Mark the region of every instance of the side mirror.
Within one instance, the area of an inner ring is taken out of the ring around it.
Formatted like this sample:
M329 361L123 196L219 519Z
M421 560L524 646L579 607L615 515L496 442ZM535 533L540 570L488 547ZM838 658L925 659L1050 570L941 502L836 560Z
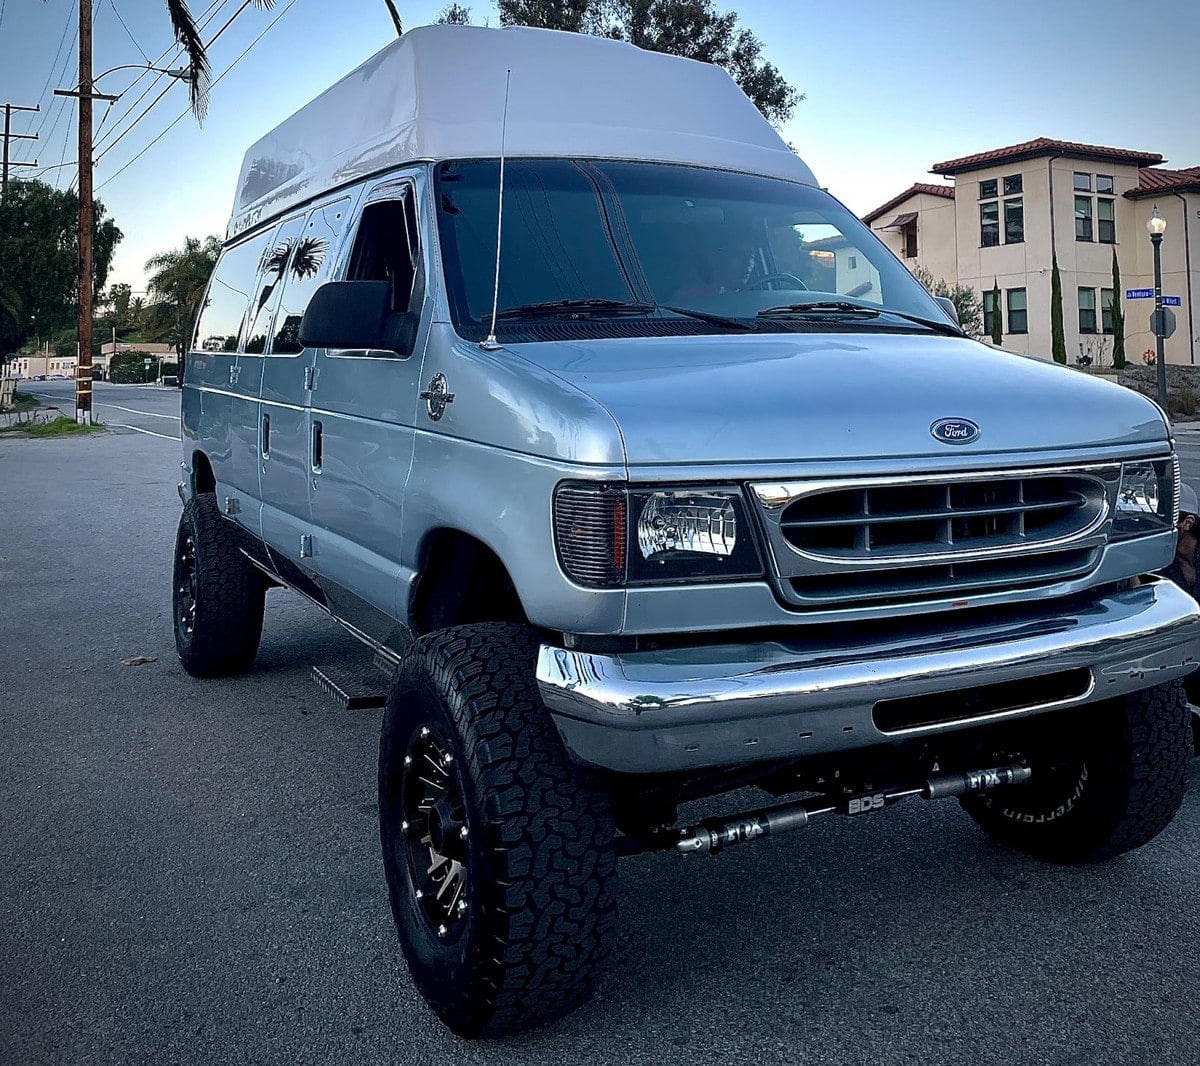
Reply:
M941 308L950 320L956 325L960 325L956 304L948 297L944 296L935 296L934 300Z
M387 351L392 351L402 356L411 354L415 340L417 316L413 313L396 313L391 310L392 292L390 283L383 281L345 281L326 283L318 288L311 298L300 324L299 340L302 347Z

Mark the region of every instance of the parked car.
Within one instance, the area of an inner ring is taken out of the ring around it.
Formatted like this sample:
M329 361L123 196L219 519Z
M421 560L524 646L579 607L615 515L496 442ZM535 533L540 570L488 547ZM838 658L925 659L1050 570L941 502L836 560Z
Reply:
M834 814L862 817L908 797L955 798L996 839L1048 862L1097 862L1144 844L1168 826L1183 797L1190 733L1180 679L1194 668L1200 613L1186 594L1151 575L1172 557L1179 467L1163 412L1135 393L1056 365L994 351L970 339L866 227L825 190L721 69L601 39L528 30L435 26L412 30L248 149L231 220L186 363L182 408L184 478L173 574L175 637L183 667L198 678L248 671L259 647L267 589L286 584L328 611L392 669L377 766L381 844L393 916L415 985L445 1024L465 1036L504 1034L561 1015L587 998L614 926L617 857L644 850L711 854ZM680 806L751 786L780 801L690 823ZM778 891L804 891L801 868L779 878ZM677 914L678 937L704 936Z

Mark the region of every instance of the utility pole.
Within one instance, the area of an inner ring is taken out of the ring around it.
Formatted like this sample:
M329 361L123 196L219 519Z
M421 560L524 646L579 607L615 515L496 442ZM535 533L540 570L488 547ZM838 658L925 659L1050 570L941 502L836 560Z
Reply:
M79 252L76 387L76 422L87 425L92 423L92 338L93 292L93 150L92 99L116 100L115 96L93 93L92 62L92 0L79 0L79 85L75 91L55 90L56 95L77 96L79 100L78 145L79 207Z
M38 140L38 134L14 134L10 132L11 117L12 111L24 111L35 112L40 110L40 106L31 107L5 103L4 108L2 183L0 187L0 195L7 195L10 167L31 166L36 166L37 162L10 161L10 152L9 148L11 140Z

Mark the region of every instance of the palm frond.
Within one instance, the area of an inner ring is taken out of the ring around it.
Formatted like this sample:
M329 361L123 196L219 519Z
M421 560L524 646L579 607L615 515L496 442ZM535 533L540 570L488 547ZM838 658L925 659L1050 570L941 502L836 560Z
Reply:
M166 0L166 6L176 42L183 47L188 56L188 84L192 110L198 120L202 120L207 110L207 94L210 77L210 67L205 47L198 28L185 0Z

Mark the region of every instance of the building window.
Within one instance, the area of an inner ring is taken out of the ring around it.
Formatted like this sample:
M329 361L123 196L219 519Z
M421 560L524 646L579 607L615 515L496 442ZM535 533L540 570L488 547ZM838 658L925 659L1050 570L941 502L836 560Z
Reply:
M1115 244L1115 201L1111 199L1098 198L1096 203L1097 211L1097 237L1100 242Z
M1074 172L1073 187L1076 191L1091 191L1092 187L1092 176L1088 173Z
M985 199L995 197L998 193L998 179L992 179L979 182L979 199Z
M903 254L905 258L914 258L918 255L917 234L917 220L914 218L901 227L901 234L903 245Z
M851 254L848 258L848 269L853 270L857 270L857 256Z
M1099 193L1108 193L1110 194L1114 192L1114 178L1110 175L1104 175L1096 174L1096 191Z
M1018 194L1023 191L1022 184L1022 175L1019 174L1003 177L1003 191L1005 195Z
M1023 243L1023 199L1019 197L1004 201L1005 237L1005 244Z
M1025 288L1007 290L1006 294L1008 309L1008 334L1024 334L1028 333L1027 324L1027 296Z
M1101 296L1101 329L1104 334L1111 334L1114 332L1113 327L1113 302L1114 290L1110 288L1103 288L1100 290Z
M983 330L985 335L989 336L993 335L993 326L996 316L1001 313L997 298L998 293L994 290L984 290L983 295Z
M1092 198L1083 196L1075 196L1075 232L1076 240L1091 242L1093 238L1092 217Z
M1079 323L1079 330L1081 334L1093 334L1097 333L1096 310L1096 292L1094 288L1081 288L1078 291Z
M980 204L980 219L981 233L980 242L982 246L988 247L1000 244L999 219L999 204L995 201Z

